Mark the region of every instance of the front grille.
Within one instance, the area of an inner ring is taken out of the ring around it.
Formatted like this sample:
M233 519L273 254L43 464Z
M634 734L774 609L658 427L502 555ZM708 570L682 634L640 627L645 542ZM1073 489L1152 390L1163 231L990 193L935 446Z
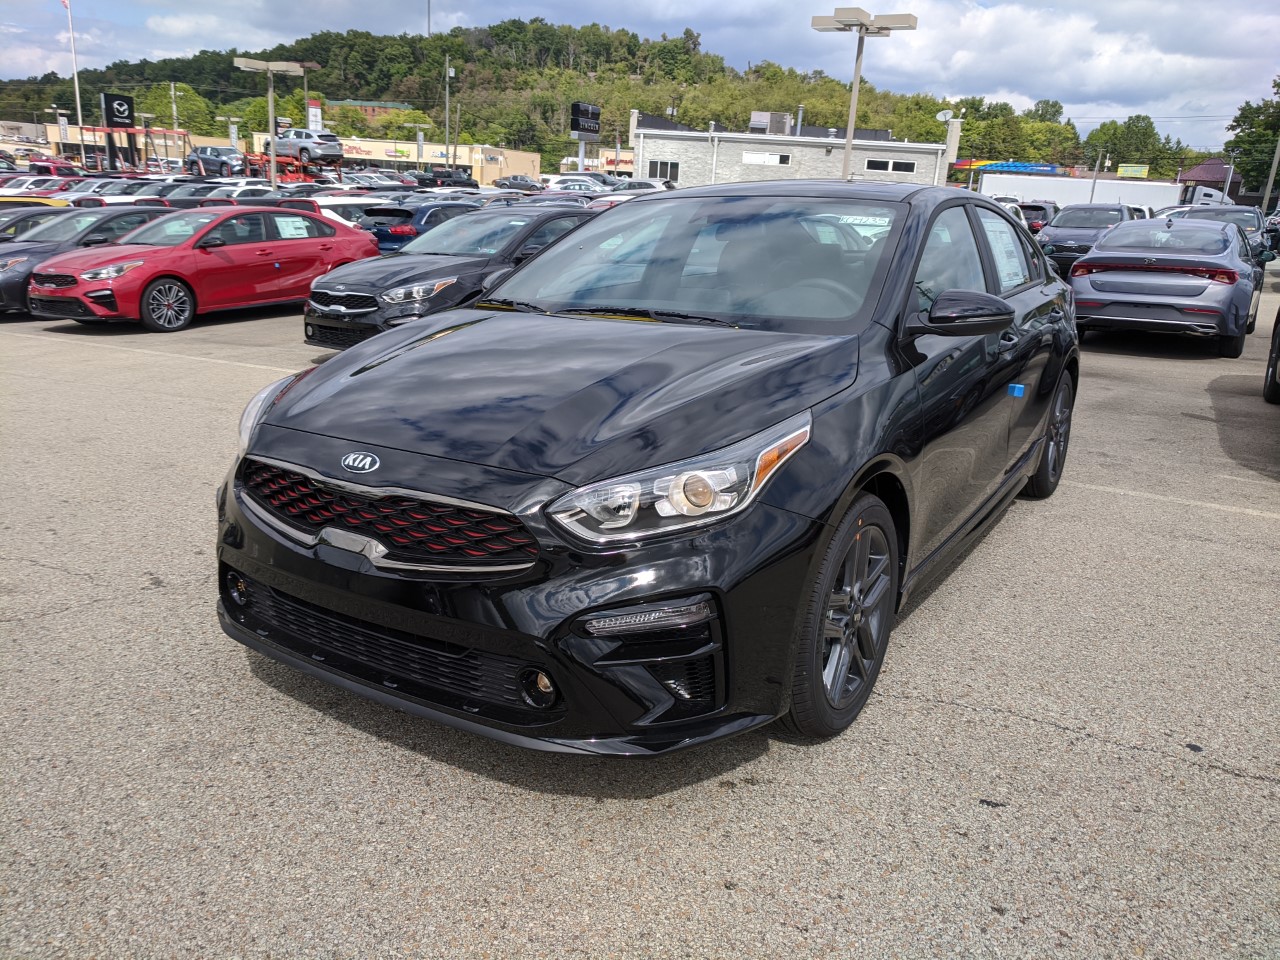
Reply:
M359 293L341 293L312 289L310 297L311 302L320 307L339 307L352 311L371 311L378 309L378 302L374 295Z
M240 472L244 488L252 500L286 525L315 536L327 526L354 532L376 540L388 549L387 559L399 562L454 566L461 570L501 565L529 565L539 554L536 542L519 520L509 514L469 508L402 496L375 497L356 494L274 465L246 458Z
M40 314L63 318L85 317L92 318L96 316L93 312L85 303L78 299L70 297L47 298L34 296L27 299L31 313Z
M76 277L72 275L52 274L38 273L33 274L33 282L35 285L55 288L63 288L75 286L78 283Z
M535 665L520 659L376 625L322 608L256 582L248 581L248 605L240 608L224 591L223 602L235 618L263 633L275 644L330 667L371 682L422 699L477 713L478 702L498 708L497 718L527 723L532 714L544 720L557 709L534 709L525 702L521 691L520 674ZM494 709L478 708L494 716Z
M360 343L379 332L376 328L344 327L331 327L313 323L308 325L312 330L307 336L307 341L314 344L339 349L344 349Z

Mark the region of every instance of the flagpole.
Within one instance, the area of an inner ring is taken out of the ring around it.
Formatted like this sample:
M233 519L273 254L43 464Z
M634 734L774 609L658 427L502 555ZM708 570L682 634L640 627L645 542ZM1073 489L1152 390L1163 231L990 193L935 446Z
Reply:
M81 160L84 161L84 115L79 104L79 66L76 62L76 24L72 23L72 0L63 0L63 5L67 10L67 31L72 39L72 82L76 88L76 124L81 130Z

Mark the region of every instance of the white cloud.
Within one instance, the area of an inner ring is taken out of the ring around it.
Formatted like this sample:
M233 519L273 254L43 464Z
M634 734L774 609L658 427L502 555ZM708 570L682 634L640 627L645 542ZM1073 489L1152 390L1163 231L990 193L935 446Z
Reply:
M1059 99L1084 130L1103 118L1145 113L1157 118L1158 128L1195 145L1221 145L1225 121L1245 99L1266 98L1278 67L1274 40L1280 36L1280 8L1253 0L1221 0L1204 20L1183 0L1079 0L1043 3L1032 0L901 0L886 9L910 9L919 16L919 30L868 41L863 74L879 87L899 91L1008 100L1020 108L1042 98ZM115 59L157 58L207 49L264 49L314 31L359 29L377 33L425 32L425 3L394 0L310 0L302 6L253 0L221 0L218 4L194 5L186 0L84 0L77 9L77 39L82 66L101 66ZM687 26L702 34L703 49L720 54L736 68L765 59L846 79L852 75L853 37L814 33L808 17L827 10L779 0L658 0L598 9L574 0L492 0L481 4L433 0L433 28L441 32L456 24L481 25L512 17L542 17L553 23L603 22L648 36L677 35ZM47 9L32 8L28 24L0 24L5 56L0 57L0 76L15 77L68 69L63 10L50 0Z

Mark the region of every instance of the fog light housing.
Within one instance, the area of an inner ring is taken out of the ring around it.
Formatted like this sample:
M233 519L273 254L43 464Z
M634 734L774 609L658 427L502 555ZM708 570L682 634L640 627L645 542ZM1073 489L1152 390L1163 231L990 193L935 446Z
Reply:
M548 674L541 670L535 669L524 670L520 676L520 684L522 697L528 705L538 709L547 709L555 705L558 699L558 691Z
M305 335L309 337L314 336L314 327L310 324L305 324Z
M235 571L227 571L224 581L228 596L238 607L246 607L250 601L250 594L248 582L245 578Z

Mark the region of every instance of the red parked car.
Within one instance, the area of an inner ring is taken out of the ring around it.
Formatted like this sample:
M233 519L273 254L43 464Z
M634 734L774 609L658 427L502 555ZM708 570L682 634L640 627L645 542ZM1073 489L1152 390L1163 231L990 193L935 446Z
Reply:
M115 244L60 255L43 262L33 274L28 294L30 312L38 316L73 319L79 322L139 321L151 332L170 332L187 327L198 313L307 299L312 280L337 266L377 255L377 243L371 234L300 210L236 206L195 209L164 216L128 234Z
M77 184L82 182L86 178L68 176L44 185L38 189L23 191L21 196L31 196L54 197L68 191Z

